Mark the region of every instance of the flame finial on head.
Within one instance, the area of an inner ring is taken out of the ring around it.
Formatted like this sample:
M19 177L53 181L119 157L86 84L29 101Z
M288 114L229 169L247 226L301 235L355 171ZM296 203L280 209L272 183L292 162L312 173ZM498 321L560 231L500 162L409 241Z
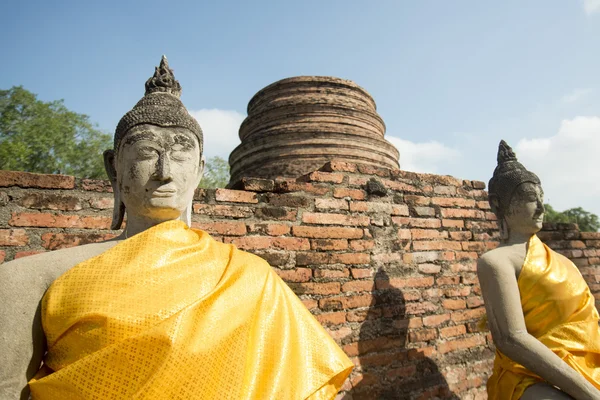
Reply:
M517 158L514 152L510 146L503 140L501 140L499 144L497 158L497 162L499 165L506 162L513 161L517 161Z
M168 93L179 98L181 94L182 90L180 83L174 78L173 70L169 68L167 57L163 54L159 66L155 68L154 75L147 80L145 84L145 95L148 95L152 93L159 92Z

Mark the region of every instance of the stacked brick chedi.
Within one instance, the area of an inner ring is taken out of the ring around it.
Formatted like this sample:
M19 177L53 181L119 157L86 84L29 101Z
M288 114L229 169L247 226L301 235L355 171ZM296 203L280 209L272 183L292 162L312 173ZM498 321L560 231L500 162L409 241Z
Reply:
M250 101L248 107L248 116L241 125L239 135L242 142L230 155L231 175L230 184L234 184L243 176L268 178L281 177L297 177L318 169L326 162L334 159L391 168L398 168L399 151L384 139L385 124L377 112L374 100L365 90L351 81L332 77L305 76L284 79L274 83L259 91Z
M485 398L485 381L491 371L493 355L489 332L478 332L476 325L484 310L475 271L477 256L498 244L496 223L489 209L483 183L444 176L419 174L361 164L332 161L320 169L297 179L242 179L239 190L199 190L194 201L193 226L206 230L219 240L252 252L267 260L353 360L356 366L339 397L349 399L378 398L424 399L433 397L470 399ZM109 230L112 201L109 182L76 179L72 177L0 171L0 261L110 238L116 233ZM597 297L600 292L600 234L579 232L574 225L562 225L539 235L552 246L576 262Z

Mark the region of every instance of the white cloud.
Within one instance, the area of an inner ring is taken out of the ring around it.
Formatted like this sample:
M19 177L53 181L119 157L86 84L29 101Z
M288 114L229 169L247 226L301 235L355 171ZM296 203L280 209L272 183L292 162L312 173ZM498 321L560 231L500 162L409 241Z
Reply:
M581 99L593 91L589 88L579 88L581 89L576 89L574 90L570 93L562 97L562 102L567 103L574 103ZM600 5L600 0L598 0L598 1Z
M448 167L460 158L460 152L437 141L419 142L414 142L402 139L392 136L386 135L386 139L394 145L400 151L400 168L407 171L431 173L440 173L445 174L452 168Z
M600 117L590 117L578 116L573 119L562 121L558 132L555 136L530 139L521 139L515 148L516 153L520 161L529 169L537 174L541 179L547 201L556 209L562 211L566 209L580 206L600 216L600 184L600 170L597 163L598 151L600 147Z
M201 109L196 111L190 111L190 114L197 119L203 131L204 139L204 154L207 159L214 156L218 156L227 160L231 152L240 142L238 134L240 125L246 116L236 111L231 110L211 109Z
M590 15L596 12L600 11L600 0L583 0L584 10L587 15Z

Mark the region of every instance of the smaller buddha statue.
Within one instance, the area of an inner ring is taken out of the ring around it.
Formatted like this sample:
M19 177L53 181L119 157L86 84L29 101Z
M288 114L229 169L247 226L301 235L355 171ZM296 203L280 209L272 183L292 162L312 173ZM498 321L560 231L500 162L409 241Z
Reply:
M539 178L522 165L506 142L501 140L498 151L497 166L489 183L489 201L500 227L502 242L499 247L484 254L478 261L477 270L486 309L486 316L496 349L493 372L487 383L488 398L492 400L541 399L574 399L583 400L600 399L600 333L598 325L599 316L593 296L578 269L570 260L547 247L535 234L542 228L544 211L542 187Z

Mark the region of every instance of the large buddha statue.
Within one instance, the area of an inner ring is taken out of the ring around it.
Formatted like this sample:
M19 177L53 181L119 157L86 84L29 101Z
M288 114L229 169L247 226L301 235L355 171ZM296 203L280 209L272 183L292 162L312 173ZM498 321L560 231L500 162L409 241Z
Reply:
M181 88L164 59L146 84L146 94L120 121L115 132L114 149L105 152L105 165L114 190L113 229L120 229L126 214L126 228L116 240L45 253L0 265L0 399L26 399L30 392L33 399L328 399L334 397L352 368L352 363L294 294L261 258L216 241L203 231L189 228L193 194L201 179L204 162L202 155L203 136L199 125L189 114L179 99Z
M499 247L484 254L479 260L477 269L483 295L488 323L497 350L492 375L487 383L488 399L493 400L516 399L600 399L600 334L598 326L599 316L594 304L594 298L580 272L571 261L547 247L536 235L542 226L544 210L541 184L537 176L524 168L508 145L502 140L498 153L498 164L489 183L489 202L500 226L502 242Z

